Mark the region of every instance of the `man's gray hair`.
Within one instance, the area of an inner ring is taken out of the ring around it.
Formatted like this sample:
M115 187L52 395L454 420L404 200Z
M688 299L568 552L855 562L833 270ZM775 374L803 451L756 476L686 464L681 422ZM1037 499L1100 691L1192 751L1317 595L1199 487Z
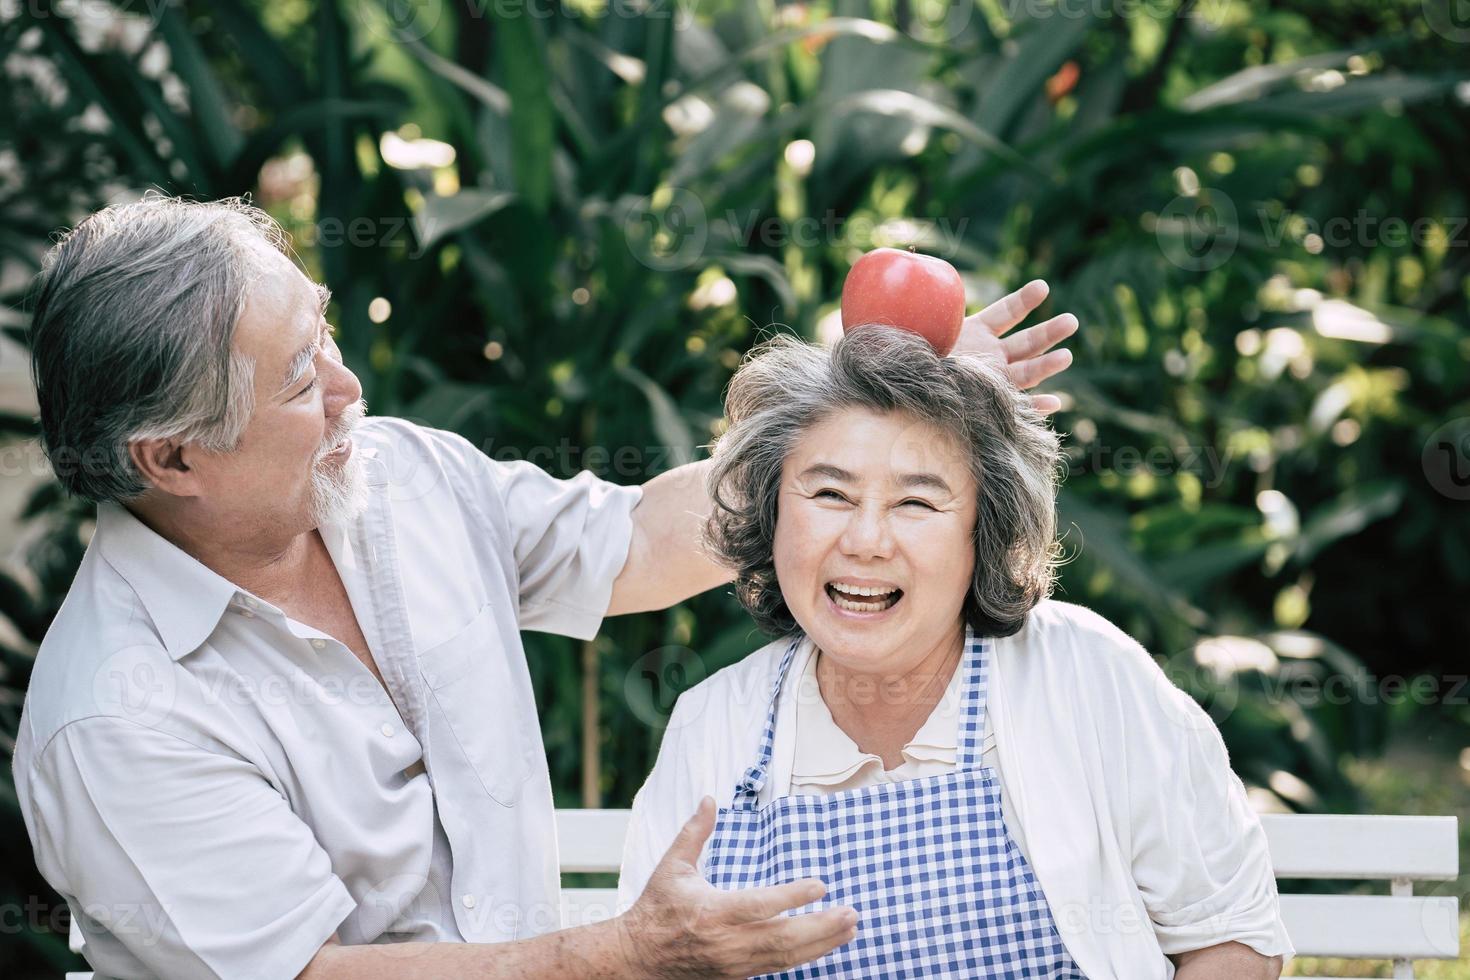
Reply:
M269 215L240 198L195 202L151 193L139 201L110 206L85 218L50 249L37 280L30 335L32 373L39 402L43 447L61 483L70 493L96 502L133 500L149 489L129 456L128 445L134 440L173 438L224 453L235 449L253 411L253 360L232 351L233 338L256 267L246 248L250 240L263 240L285 254L287 236Z
M705 545L716 559L736 572L736 596L764 632L778 636L799 628L781 592L774 566L774 544L782 468L803 433L843 409L860 408L931 423L950 435L965 454L978 488L974 575L964 603L964 617L977 635L1008 636L1022 628L1027 613L1051 592L1060 548L1056 539L1055 499L1062 468L1059 438L993 359L970 353L943 358L919 335L891 328L867 327L850 332L829 350L781 334L754 349L730 383L725 402L729 428L715 444L709 484L714 507L705 529Z

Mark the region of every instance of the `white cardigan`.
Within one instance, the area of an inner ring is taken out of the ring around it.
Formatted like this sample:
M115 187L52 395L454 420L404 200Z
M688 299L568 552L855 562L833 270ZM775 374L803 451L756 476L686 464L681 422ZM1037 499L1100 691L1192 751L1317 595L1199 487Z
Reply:
M1294 952L1283 925L1266 839L1214 723L1195 701L1171 684L1159 666L1138 643L1102 617L1081 606L1050 600L1037 605L1018 634L992 641L986 705L995 734L999 775L1007 791L1006 819L1022 825L1031 863L1067 948L1089 980L1170 980L1176 970L1165 956L1233 940L1289 962ZM713 675L683 694L673 710L654 769L634 801L620 879L619 910L631 906L676 834L706 794L727 808L737 780L755 759L777 668L789 641L783 638ZM778 704L775 744L768 786L789 787L794 684L785 684Z

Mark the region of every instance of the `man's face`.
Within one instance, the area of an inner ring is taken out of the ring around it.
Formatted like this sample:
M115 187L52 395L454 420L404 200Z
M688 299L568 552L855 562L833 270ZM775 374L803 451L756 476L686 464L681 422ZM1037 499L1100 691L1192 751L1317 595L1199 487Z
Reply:
M258 272L235 332L234 350L254 360L254 410L237 449L229 454L195 450L192 465L204 487L202 496L210 508L233 523L256 527L267 534L302 533L326 523L336 523L355 517L367 503L363 464L348 436L365 412L359 380L344 364L324 315L325 291L321 291L283 255L263 244L256 248Z

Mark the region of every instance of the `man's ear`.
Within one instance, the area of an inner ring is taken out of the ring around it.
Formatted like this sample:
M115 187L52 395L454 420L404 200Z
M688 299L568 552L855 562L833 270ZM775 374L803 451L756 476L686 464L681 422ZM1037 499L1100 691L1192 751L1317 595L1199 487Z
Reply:
M174 439L149 439L129 442L130 458L146 483L165 494L181 497L196 496L200 491L197 475L185 459L185 445Z

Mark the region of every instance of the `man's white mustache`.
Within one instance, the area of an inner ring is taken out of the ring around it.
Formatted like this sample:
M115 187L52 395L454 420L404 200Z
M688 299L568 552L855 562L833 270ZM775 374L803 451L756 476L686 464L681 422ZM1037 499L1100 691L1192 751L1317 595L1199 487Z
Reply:
M358 424L367 412L364 399L360 399L346 408L339 417L339 426L325 441L316 458L320 460L356 430Z

